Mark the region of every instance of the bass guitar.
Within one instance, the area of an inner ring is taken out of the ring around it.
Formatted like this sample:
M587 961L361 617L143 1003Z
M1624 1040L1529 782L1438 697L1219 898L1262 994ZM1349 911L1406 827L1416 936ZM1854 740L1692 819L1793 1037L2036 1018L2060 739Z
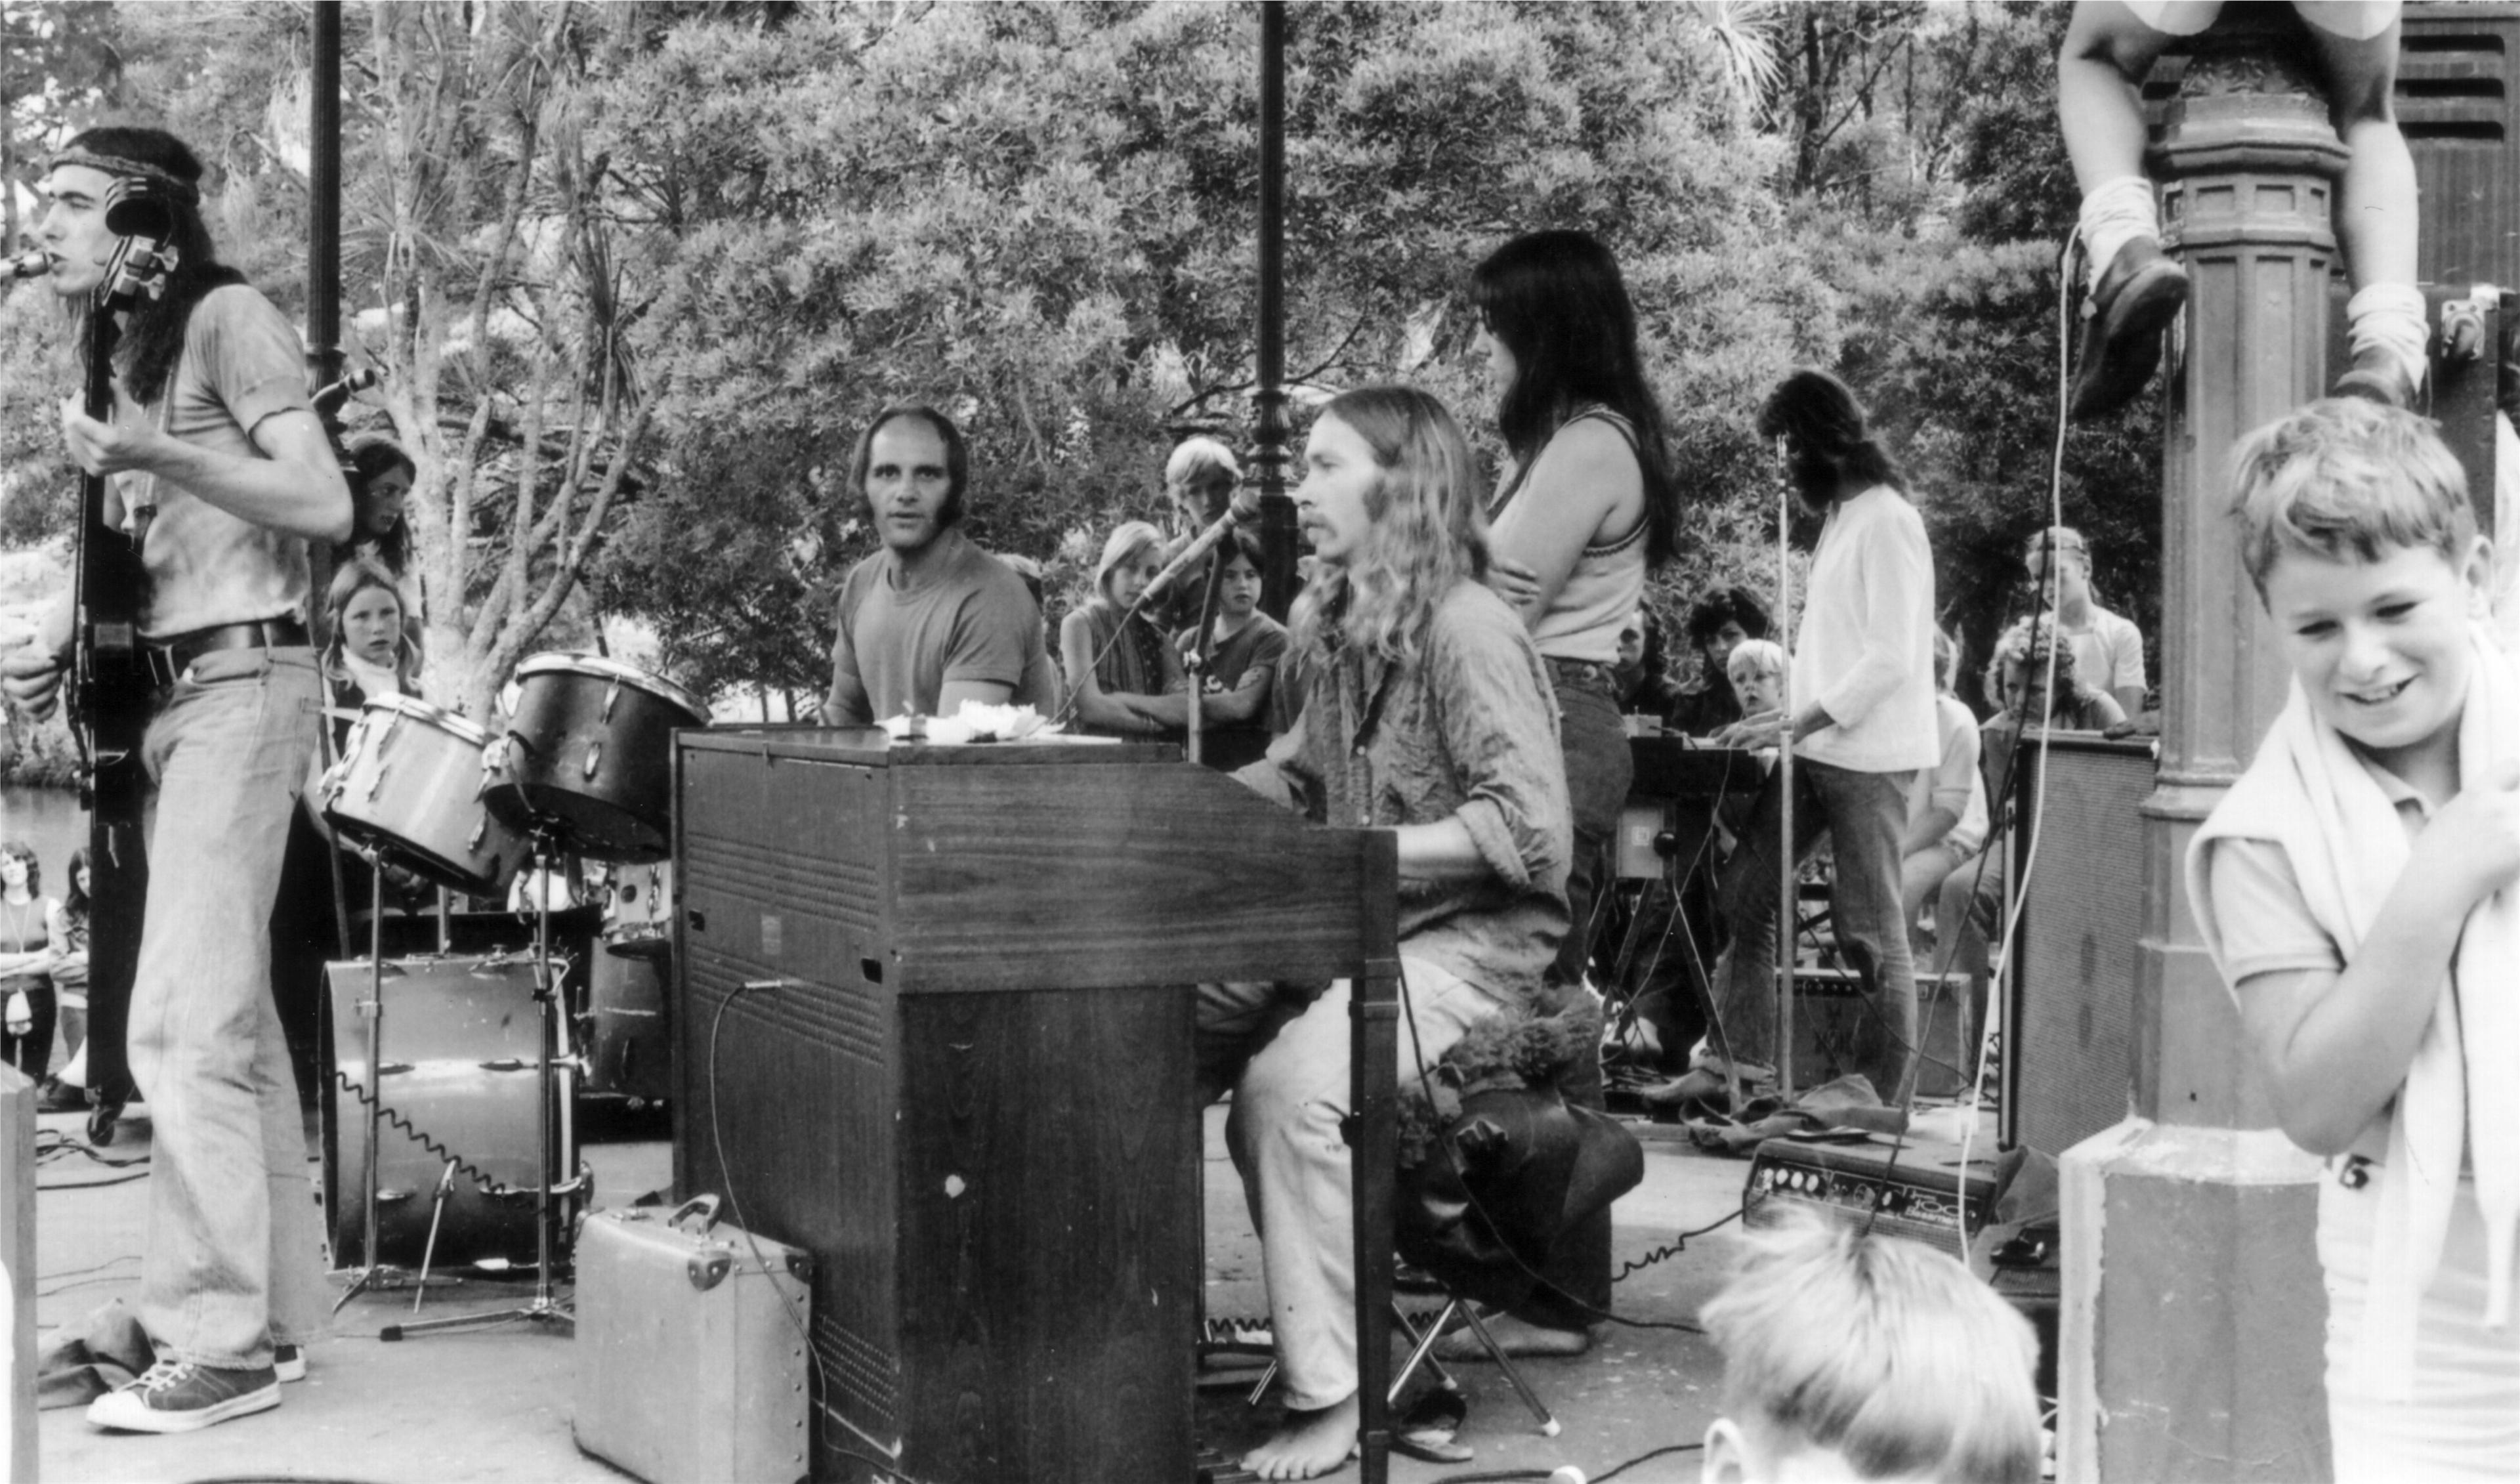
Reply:
M72 646L68 679L71 729L80 753L80 801L90 815L89 1023L87 1080L92 1105L87 1132L92 1145L108 1145L134 1091L125 1051L128 1011L139 956L147 894L147 871L142 831L147 784L141 750L157 689L139 634L149 588L141 554L151 505L136 505L121 525L108 520L109 480L100 474L83 477L74 567ZM122 177L108 196L106 222L122 240L90 302L84 343L84 412L108 423L114 417L113 360L123 313L161 294L173 262L171 210L147 181Z

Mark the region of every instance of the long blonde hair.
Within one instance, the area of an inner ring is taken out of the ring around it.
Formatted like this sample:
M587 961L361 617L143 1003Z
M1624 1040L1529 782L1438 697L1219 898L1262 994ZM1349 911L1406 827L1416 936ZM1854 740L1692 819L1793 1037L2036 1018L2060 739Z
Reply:
M1327 405L1320 417L1336 420L1358 434L1371 450L1380 474L1364 502L1372 523L1359 558L1342 566L1322 562L1292 609L1292 629L1297 647L1327 655L1335 641L1400 665L1414 662L1420 654L1438 607L1461 581L1483 578L1489 561L1480 473L1467 441L1456 420L1436 397L1414 387L1378 384L1345 392Z
M341 619L347 607L360 592L375 588L390 594L397 604L399 627L393 669L405 693L416 695L423 658L413 633L412 606L391 571L371 558L357 557L343 562L335 573L327 595L330 637L321 656L320 669L327 680L337 685L348 682L351 678L343 658L345 643Z

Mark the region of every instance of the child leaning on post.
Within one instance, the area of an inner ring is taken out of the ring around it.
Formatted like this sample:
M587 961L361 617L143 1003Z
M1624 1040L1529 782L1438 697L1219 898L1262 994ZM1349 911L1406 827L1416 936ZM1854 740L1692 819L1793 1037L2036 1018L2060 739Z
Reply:
M2187 884L2208 948L2231 992L2287 1137L2329 1162L2318 1192L2318 1242L2328 1297L2326 1382L2336 1478L2520 1478L2520 1338L2510 1324L2514 1221L2520 1219L2520 673L2485 623L2489 550L2477 531L2460 467L2423 419L2366 401L2318 401L2249 434L2235 451L2232 506L2243 557L2293 676L2289 697L2250 765L2189 847Z

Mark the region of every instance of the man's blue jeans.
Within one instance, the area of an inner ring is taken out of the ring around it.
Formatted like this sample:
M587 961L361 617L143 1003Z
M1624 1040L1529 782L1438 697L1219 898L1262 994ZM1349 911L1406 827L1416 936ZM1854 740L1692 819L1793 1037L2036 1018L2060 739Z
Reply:
M215 651L199 658L165 695L145 739L145 761L158 790L149 844L147 914L129 1014L128 1060L154 1125L150 1222L139 1304L141 1324L164 1354L216 1369L269 1365L273 1343L306 1339L322 1318L321 1237L294 1078L270 987L268 929L289 824L315 742L320 685L309 649Z
M1808 855L1824 830L1832 840L1831 926L1843 957L1860 972L1865 999L1874 1010L1857 1040L1857 1058L1885 1103L1902 1103L1912 1073L1916 1009L1912 964L1902 901L1902 841L1911 771L1868 774L1798 757L1795 761L1795 859ZM1776 1067L1784 1051L1777 1046L1776 924L1782 872L1780 790L1772 772L1722 879L1722 907L1732 936L1716 972L1720 1028L1737 1062Z

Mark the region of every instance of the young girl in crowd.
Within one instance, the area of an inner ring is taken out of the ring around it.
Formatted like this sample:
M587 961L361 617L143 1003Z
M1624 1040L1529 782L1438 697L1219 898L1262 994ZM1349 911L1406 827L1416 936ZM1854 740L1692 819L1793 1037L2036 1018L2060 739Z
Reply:
M1060 628L1060 649L1069 699L1082 731L1091 736L1155 738L1167 736L1169 728L1132 708L1132 699L1158 697L1185 685L1180 656L1148 615L1131 612L1161 566L1161 534L1151 523L1131 520L1114 529L1106 541L1096 574L1097 597L1067 615Z
M67 1059L62 1073L47 1083L39 1106L41 1111L76 1111L88 1106L83 1090L88 1002L89 878L87 849L75 849L68 860L67 892L52 914L52 939L61 949L51 971L57 1001L59 1037Z
M0 841L0 992L5 992L5 1012L0 1014L0 1057L35 1082L46 1082L58 1010L51 973L63 945L54 939L55 917L59 904L40 895L40 868L32 848L21 840Z

